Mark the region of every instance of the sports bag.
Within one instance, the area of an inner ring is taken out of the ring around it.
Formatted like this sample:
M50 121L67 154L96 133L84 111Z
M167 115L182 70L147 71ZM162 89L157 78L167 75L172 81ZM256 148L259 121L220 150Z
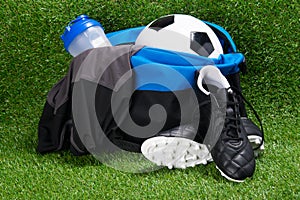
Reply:
M245 71L245 59L243 54L237 52L236 46L228 33L221 27L212 23L204 22L212 28L217 35L222 45L224 52L218 59L211 59L206 57L142 46L134 45L135 40L144 27L131 28L106 34L113 46L91 49L84 52L73 59L70 65L68 73L49 91L38 127L38 144L37 151L41 154L68 149L75 155L81 155L103 151L112 151L117 147L127 151L140 152L140 146L147 138L152 137L159 133L179 126L183 124L196 123L197 133L194 138L198 142L202 142L210 121L210 112L209 97L200 92L196 85L197 74L200 69L207 65L216 65L234 87L240 88L239 75L240 70Z

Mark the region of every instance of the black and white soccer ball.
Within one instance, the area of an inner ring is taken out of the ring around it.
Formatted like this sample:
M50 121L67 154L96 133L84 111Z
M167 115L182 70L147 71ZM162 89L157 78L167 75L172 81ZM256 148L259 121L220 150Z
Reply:
M151 47L163 49L189 53L207 57L212 58L218 58L220 54L223 54L222 46L218 38L214 32L210 27L200 20L196 18L189 15L179 14L173 14L171 15L167 15L153 21L144 28L138 36L136 40L135 44L139 45L143 45Z

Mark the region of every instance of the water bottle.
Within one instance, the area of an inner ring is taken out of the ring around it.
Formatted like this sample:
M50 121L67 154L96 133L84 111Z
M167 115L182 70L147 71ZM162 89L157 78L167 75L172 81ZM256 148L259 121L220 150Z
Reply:
M110 42L107 38L104 32L104 30L102 26L99 22L92 19L89 16L85 15L79 15L75 20L71 21L65 29L64 33L65 34L61 35L61 39L63 40L65 49L74 57L78 55L86 50L94 48L107 46L111 46Z

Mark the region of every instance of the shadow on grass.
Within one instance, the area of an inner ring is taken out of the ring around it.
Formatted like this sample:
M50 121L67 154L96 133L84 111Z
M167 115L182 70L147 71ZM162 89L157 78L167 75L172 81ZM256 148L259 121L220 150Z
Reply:
M33 133L31 134L23 135L22 139L15 143L15 148L18 152L16 153L24 155L24 159L33 159L40 164L46 163L52 165L57 165L61 167L65 166L77 168L92 167L98 167L102 171L109 171L118 174L128 174L125 176L135 177L139 177L144 179L156 177L178 175L189 174L192 176L196 176L203 179L211 179L214 181L220 181L224 180L216 168L214 163L209 163L206 165L199 165L185 169L171 169L171 170L166 167L159 167L154 164L146 159L141 159L142 155L140 154L136 154L137 158L134 156L118 155L117 153L113 158L110 154L107 159L103 158L101 159L104 163L99 161L95 156L91 155L75 156L68 150L56 152L45 154L41 154L36 151L37 143L37 136Z
M109 171L109 173L113 173L128 177L147 179L150 178L152 179L156 177L159 179L162 177L184 176L185 175L192 176L195 178L208 179L219 182L226 181L220 174L216 168L214 163L209 163L206 165L198 165L194 167L190 167L185 169L169 169L165 167L158 166L146 159L141 159L142 155L140 154L133 156L123 157L117 154L116 154L114 158L111 155L107 157L111 160L110 161L102 159L104 163L100 162L97 158L92 155L74 156L68 152L60 153L60 157L59 162L62 164L67 164L72 166L79 167L91 166L95 167L99 166L103 171ZM140 160L135 160L135 156L139 157Z

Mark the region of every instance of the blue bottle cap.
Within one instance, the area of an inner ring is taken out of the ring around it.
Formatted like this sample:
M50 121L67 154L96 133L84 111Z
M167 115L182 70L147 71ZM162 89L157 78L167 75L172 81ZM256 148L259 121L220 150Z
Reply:
M63 40L65 49L68 51L68 48L71 43L76 37L87 29L93 26L99 26L104 30L101 24L97 21L90 18L89 16L85 15L79 15L75 20L71 21L65 29L65 30L62 36L61 34L61 39Z

